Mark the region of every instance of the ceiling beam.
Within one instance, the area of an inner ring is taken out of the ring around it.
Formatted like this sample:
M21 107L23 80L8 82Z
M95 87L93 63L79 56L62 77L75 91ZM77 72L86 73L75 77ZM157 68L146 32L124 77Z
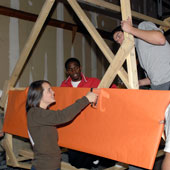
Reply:
M120 6L114 4L101 0L78 0L83 3L87 3L98 6L98 7L103 8L106 10L112 10L118 12L120 12L121 8L120 10ZM134 17L138 19L143 20L150 21L161 26L167 27L170 28L170 23L166 23L162 21L152 17L145 15L135 11L131 11L132 13L132 17Z
M0 7L0 15L9 16L9 17L13 17L24 20L34 22L37 20L38 16L39 15L37 15L30 13L19 10L14 9L1 6ZM46 22L47 25L55 27L61 28L72 31L77 30L77 32L84 34L89 35L88 31L86 29L83 25L78 26L78 25L66 22L48 18ZM113 41L111 32L108 32L103 30L97 29L99 33L100 33L103 38L108 39Z

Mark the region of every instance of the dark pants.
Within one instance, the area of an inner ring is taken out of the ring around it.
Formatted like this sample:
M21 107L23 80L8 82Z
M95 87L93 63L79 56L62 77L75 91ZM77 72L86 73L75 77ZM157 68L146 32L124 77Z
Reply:
M89 154L82 152L77 151L69 149L68 151L69 163L73 166L77 168L85 168L87 169L96 168L100 165L105 167L108 168L113 166L114 164L115 166L115 161L101 157L95 155ZM96 164L93 162L95 161L97 160L100 162Z
M84 168L91 169L93 166L93 161L97 160L97 156L81 152L69 149L68 151L69 163L73 166L77 168Z

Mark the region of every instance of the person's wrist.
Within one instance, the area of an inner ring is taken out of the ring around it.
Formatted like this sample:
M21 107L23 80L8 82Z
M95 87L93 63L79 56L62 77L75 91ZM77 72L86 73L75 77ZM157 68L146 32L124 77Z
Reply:
M129 29L129 34L132 34L133 36L134 29L133 25L132 27L131 25Z

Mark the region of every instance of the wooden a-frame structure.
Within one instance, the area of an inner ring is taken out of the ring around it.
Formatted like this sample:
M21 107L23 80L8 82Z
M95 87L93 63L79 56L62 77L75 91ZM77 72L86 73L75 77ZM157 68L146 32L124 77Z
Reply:
M136 60L134 46L134 39L132 35L125 33L125 40L119 49L116 55L114 55L103 39L101 37L93 25L84 12L81 8L77 0L67 0L70 5L73 9L90 34L103 53L107 59L109 61L110 65L102 79L98 87L101 88L107 88L110 86L116 75L118 75L125 84L127 88L132 89L138 89L138 81L136 64ZM0 102L0 106L4 109L7 98L9 89L14 88L29 55L46 20L47 17L55 1L56 0L46 0L43 6L38 18L22 51L12 74L9 80L5 83L2 97ZM130 4L130 0L120 0L121 4L121 7L104 1L105 0L79 0L79 1L97 5L97 6L122 13L122 19L125 20L129 17L131 18L131 16L144 20L148 20L153 22L161 26L166 30L170 29L170 24L169 19L164 20L166 21L161 21L144 15L133 11L131 12ZM12 139L12 135L6 134L3 144L7 154L7 163L12 166L25 168L29 169L30 165L20 163L20 161L34 158L33 157L32 153L25 151L20 151L21 158L17 159L14 154L12 148L13 148ZM122 66L126 59L128 71L127 73ZM65 168L67 169L71 168L74 169L73 167L66 165ZM64 169L64 166L61 168Z

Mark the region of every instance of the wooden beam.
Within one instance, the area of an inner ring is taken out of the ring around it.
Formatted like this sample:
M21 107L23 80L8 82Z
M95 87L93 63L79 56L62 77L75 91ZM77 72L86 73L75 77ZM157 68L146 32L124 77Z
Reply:
M68 2L70 5L74 10L77 15L81 21L87 29L92 37L103 53L109 62L110 63L111 63L114 57L114 54L113 53L105 42L97 31L96 29L84 12L81 8L79 4L78 4L76 0L68 0ZM129 85L128 84L128 80L126 74L125 76L125 72L123 68L119 71L119 75L121 75L122 82L123 81L125 80L126 83L124 84L127 85L129 87L131 86ZM121 73L121 70L123 70L123 73Z
M91 22L79 5L76 0L68 0L68 2L70 5L74 10L77 15L81 21L85 26L88 31L96 43L102 51L103 53L106 57L109 62L111 62L114 57L114 55L108 46L103 40Z
M10 80L6 80L4 83L3 91L0 101L0 107L4 108L5 104L7 100L8 92L10 88L9 81Z
M79 170L77 168L66 162L62 161L61 162L61 170ZM88 169L82 168L80 169L82 170L86 170Z
M134 46L128 57L127 58L127 64L128 72L129 82L130 84L133 89L137 89L139 88L138 79L136 61L135 47ZM127 20L129 16L130 19L131 17L131 13L130 0L120 0L121 4L122 18L122 20ZM125 32L124 33L124 39L125 39L129 38L134 44L134 37L132 35Z
M24 20L34 22L37 20L38 16L39 15L37 15L30 13L19 10L14 9L1 6L0 7L0 15L9 16L9 17L13 17ZM47 25L55 27L61 28L72 31L77 30L77 32L83 33L84 34L89 35L89 34L86 29L86 28L80 25L78 25L62 21L54 19L47 18L49 19L46 22ZM100 34L103 38L108 39L113 41L112 37L111 32L109 32L99 29L97 29Z
M123 43L120 47L115 57L107 70L100 83L98 87L99 88L109 88L114 79L124 62L126 58L131 51L133 47L134 46L133 41L132 41L129 39L125 39L123 42Z
M158 150L156 157L158 158L164 156L165 155L165 151L163 150Z
M112 4L112 3L107 2L103 0L78 0L81 2L87 2L91 4L97 5L99 7L104 8L118 12L121 12L121 10L120 6ZM149 16L147 16L143 14L133 11L132 12L132 16L139 19L143 20L150 21L161 26L170 27L170 23L166 23L162 21L155 18L153 18Z
M120 162L118 162L115 164L119 166L114 166L104 169L107 170L123 170L128 169L128 165Z
M7 94L7 91L8 93L10 87L14 87L20 75L26 61L32 49L43 26L45 21L46 21L48 15L55 1L56 0L46 0L44 4L37 20L31 32L29 37L28 38L27 42L24 47L24 48L21 53L19 58L13 71L9 81L8 84L9 85L5 92L3 93ZM7 97L7 95L3 95L1 99L3 101L5 101ZM2 108L4 107L4 103L0 103Z
M12 145L11 141L12 143L12 135L8 134L6 134L5 139L3 139L1 143L6 152L6 160L8 165L13 165L11 166L18 167L19 166L18 162L15 156L13 150Z
M34 154L32 150L27 150L23 149L19 151L19 155L20 155L27 158L32 159L34 158Z

